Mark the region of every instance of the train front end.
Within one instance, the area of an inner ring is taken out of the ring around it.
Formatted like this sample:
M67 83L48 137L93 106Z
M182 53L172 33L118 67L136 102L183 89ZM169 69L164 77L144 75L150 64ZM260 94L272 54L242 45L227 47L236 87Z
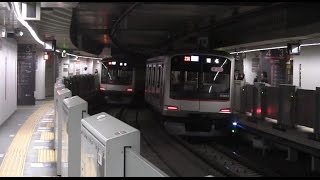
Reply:
M205 124L206 127L211 128L211 124L213 123L217 125L221 124L225 124L225 120L230 118L232 113L231 104L232 100L233 72L233 60L225 56L210 54L183 54L170 57L169 61L170 76L168 79L168 88L164 97L164 104L162 114L168 117L181 117L186 124L186 129L187 126L192 128L200 124Z
M134 93L134 69L127 62L113 61L111 60L107 60L103 62L102 74L101 78L100 91L105 97L106 98L108 103L115 104L130 104L132 101Z

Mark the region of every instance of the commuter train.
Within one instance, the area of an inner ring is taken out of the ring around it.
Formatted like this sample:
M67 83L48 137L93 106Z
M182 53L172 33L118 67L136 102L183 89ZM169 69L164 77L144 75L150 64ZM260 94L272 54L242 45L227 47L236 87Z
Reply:
M233 57L228 52L219 51L199 52L177 52L148 59L146 65L145 99L148 104L162 115L162 117L188 117L191 115L206 115L218 119L228 118L232 112L231 107L232 97L234 64L235 62Z
M122 104L129 104L133 101L132 100L135 90L135 68L133 68L131 64L125 61L114 60L113 58L106 58L102 60L102 68L101 77L100 92L102 92L105 96L107 98L107 102L111 103Z

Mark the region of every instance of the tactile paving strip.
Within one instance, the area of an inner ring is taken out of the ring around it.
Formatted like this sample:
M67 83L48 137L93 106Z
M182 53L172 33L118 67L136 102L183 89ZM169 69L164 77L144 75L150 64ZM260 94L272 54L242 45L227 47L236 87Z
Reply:
M0 166L0 176L5 176L16 177L23 176L24 169L25 163L26 158L30 142L35 129L39 121L52 106L52 103L47 103L43 105L31 115L21 127L17 133L8 149L8 150Z
M54 140L54 133L52 132L42 132L41 135L40 140L47 141Z
M46 127L54 128L52 127L54 127L54 123L52 122L48 122L47 124L46 122Z
M39 149L38 152L38 162L41 163L45 163L56 162L55 155L55 151L52 149Z

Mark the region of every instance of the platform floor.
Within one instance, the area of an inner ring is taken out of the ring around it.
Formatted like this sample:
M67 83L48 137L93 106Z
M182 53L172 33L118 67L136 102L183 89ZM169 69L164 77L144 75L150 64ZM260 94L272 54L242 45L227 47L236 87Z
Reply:
M16 112L5 122L0 127L0 177L49 177L56 176L56 163L54 147L54 107L53 100L46 101L37 101L35 106L19 106ZM251 122L247 120L245 115L239 118L239 123L246 126L290 141L299 144L315 149L320 152L320 142L315 141L308 139L306 133L300 131L296 129L290 129L285 132L280 131L272 128L272 123L265 121Z
M54 125L53 121L54 113L52 100L48 101L37 101L35 106L19 106L16 112L4 123L0 127L0 177L48 177L56 175L56 163L53 146L54 146Z
M294 128L290 128L285 131L281 131L273 128L273 125L277 123L276 122L268 120L257 120L256 122L252 122L247 119L251 117L251 114L238 114L238 120L240 124L252 129L280 138L281 138L287 141L303 147L301 147L302 152L303 151L307 151L308 150L304 148L313 149L311 150L317 154L314 154L318 157L320 157L320 142L308 138L308 134L310 133L310 130L307 131L298 127Z

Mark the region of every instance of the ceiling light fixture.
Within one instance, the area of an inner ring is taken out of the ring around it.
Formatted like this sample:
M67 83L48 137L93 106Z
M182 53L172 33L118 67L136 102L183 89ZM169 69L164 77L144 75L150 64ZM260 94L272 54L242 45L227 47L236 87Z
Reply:
M266 50L279 49L283 48L287 48L287 46L279 46L277 47L263 48L248 50L238 51L234 52L230 52L230 54L235 54L242 53L253 52Z
M16 29L14 30L15 36L19 37L23 36L23 32L19 29Z
M299 46L303 47L310 46L320 45L320 43L310 43L308 44L302 44Z
M48 60L49 58L49 56L46 51L44 54L44 60Z
M21 14L19 10L19 2L11 2L11 4L13 8L14 13L19 22L25 27L26 27L32 36L37 42L43 46L46 44L38 37L36 33L30 25L23 19ZM85 56L78 56L80 57L93 59L102 60L102 58L98 58ZM75 57L76 55L68 53L65 53L70 56L74 56ZM60 53L59 49L58 51L57 49L56 52ZM21 30L22 34L23 36L23 33ZM3 31L2 34L3 36ZM19 34L21 34L20 32Z
M266 50L279 49L283 48L287 48L287 46L278 46L278 47L262 48L257 49L247 50L240 51L230 52L230 54L235 54L242 53L253 52ZM320 45L320 43L309 43L307 44L301 44L300 47L302 47L315 46Z
M1 28L1 37L5 38L7 34L6 29L6 27L4 26L2 27Z
M29 31L34 39L39 43L44 46L44 42L41 40L40 39L35 32L31 26L24 20L22 18L20 11L18 11L19 9L19 2L11 2L14 12L14 13L16 16L16 17L20 23L26 27Z

